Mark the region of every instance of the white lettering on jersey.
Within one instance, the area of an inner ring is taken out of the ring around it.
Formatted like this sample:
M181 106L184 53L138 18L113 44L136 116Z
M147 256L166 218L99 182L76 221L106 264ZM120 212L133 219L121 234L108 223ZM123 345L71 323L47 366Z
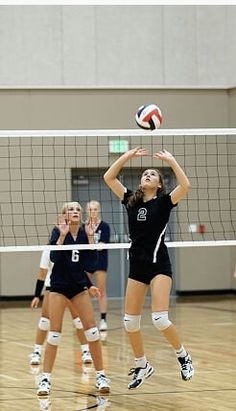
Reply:
M79 260L79 250L72 250L72 259L71 257L72 262L78 262Z
M141 208L138 210L137 221L146 221L147 209L145 208Z

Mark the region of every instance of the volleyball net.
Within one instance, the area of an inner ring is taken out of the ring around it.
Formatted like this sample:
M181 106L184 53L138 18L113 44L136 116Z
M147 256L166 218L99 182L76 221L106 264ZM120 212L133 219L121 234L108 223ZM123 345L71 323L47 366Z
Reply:
M97 200L101 205L101 218L111 226L111 242L104 247L109 248L129 248L129 235L126 214L121 204L104 182L103 175L111 163L127 150L139 146L149 150L151 155L133 159L126 164L119 177L124 185L131 189L135 189L139 183L142 171L147 168L158 168L163 173L167 193L172 190L176 183L172 170L164 163L153 158L152 154L164 148L172 153L185 171L191 183L191 189L186 197L172 212L166 238L167 247L201 246L205 244L212 245L236 245L236 129L181 129L146 131L136 130L98 130L6 131L0 131L0 252L21 251L37 251L48 248L48 239L64 203L78 200L84 209L88 201ZM75 245L76 248L96 248L100 245Z

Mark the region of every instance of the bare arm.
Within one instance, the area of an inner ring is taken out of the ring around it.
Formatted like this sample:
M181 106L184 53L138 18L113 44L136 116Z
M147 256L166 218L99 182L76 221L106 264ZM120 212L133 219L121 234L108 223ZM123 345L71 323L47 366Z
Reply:
M176 160L173 155L166 150L163 150L158 152L154 154L154 158L160 159L167 163L172 169L174 171L178 184L176 188L171 192L171 200L173 204L177 204L181 199L185 197L191 186L188 178L183 170Z
M106 172L104 175L104 179L106 183L111 189L117 197L121 200L124 198L125 187L123 185L119 180L117 177L121 170L128 160L132 159L133 157L144 156L148 154L148 150L137 147L135 148L130 150L125 153L116 160L110 167Z

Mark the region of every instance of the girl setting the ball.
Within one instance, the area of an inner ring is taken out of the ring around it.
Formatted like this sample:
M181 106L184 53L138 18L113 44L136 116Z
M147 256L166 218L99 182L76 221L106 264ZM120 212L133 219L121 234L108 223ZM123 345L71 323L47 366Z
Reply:
M166 150L160 151L152 155L155 159L164 161L173 170L178 184L174 190L167 194L164 193L164 183L159 170L147 169L142 174L139 188L134 192L124 186L117 177L125 164L133 158L148 155L148 150L140 148L135 148L126 152L113 163L104 175L104 179L106 183L125 206L128 215L129 231L131 242L129 253L129 263L130 267L125 300L125 308L124 325L129 337L134 356L135 366L129 371L132 378L128 385L128 389L134 389L138 387L150 376L154 373L154 369L148 361L145 355L144 348L140 326L141 318L145 297L150 285L151 288L152 312L152 321L154 326L161 331L174 350L179 363L182 380L189 380L194 374L191 357L182 344L175 327L169 319L168 315L170 294L172 283L172 270L167 248L164 242L165 233L171 210L181 199L185 197L190 187L189 181L183 170L171 153Z

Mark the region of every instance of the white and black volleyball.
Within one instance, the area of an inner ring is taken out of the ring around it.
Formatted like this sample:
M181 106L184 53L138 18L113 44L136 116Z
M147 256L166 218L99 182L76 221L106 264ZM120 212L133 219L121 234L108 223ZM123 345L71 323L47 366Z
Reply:
M163 116L162 118L162 113L160 109L157 105L153 104L145 104L147 105L142 105L138 110L135 116L135 118L137 125L143 129L150 130L158 129L160 126L162 122Z

